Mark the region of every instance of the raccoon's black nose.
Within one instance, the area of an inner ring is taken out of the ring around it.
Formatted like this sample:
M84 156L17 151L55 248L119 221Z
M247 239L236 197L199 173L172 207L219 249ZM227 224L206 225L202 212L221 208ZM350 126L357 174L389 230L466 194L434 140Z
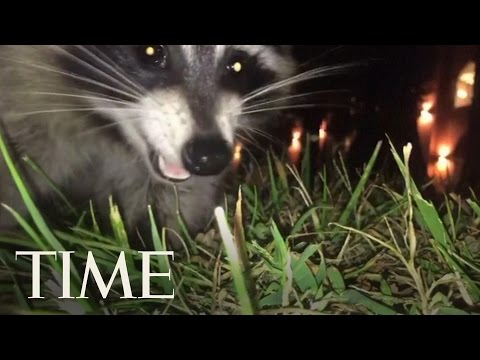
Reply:
M216 136L204 136L200 137L196 137L186 144L183 150L183 162L186 169L194 175L203 176L211 176L220 174L231 162L233 155L233 151L230 145L220 137Z

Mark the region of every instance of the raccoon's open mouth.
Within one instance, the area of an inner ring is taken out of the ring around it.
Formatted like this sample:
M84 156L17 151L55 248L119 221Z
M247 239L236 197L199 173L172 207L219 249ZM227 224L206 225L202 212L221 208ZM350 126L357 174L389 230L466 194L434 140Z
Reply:
M180 182L188 180L191 176L191 173L185 169L182 165L170 163L161 155L157 153L152 152L150 159L152 167L157 174L161 177L167 180L174 182Z

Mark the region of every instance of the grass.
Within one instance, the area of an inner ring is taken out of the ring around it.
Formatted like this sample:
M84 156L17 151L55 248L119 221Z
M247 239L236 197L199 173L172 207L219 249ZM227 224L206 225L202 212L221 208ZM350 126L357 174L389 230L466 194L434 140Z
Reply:
M31 259L24 257L15 258L12 247L24 249L72 251L72 295L78 296L82 283L83 269L89 251L93 252L106 281L110 278L120 251L125 251L133 294L140 295L142 286L140 255L129 247L120 213L112 202L111 220L115 230L112 236L101 234L96 226L87 225L86 218L94 219L94 211L87 212L69 228L53 229L48 226L8 155L5 145L0 138L0 148L31 215L31 220L22 218L14 209L6 208L17 219L23 230L20 234L0 236L0 302L1 312L24 314L301 314L309 315L334 314L480 314L480 204L476 198L464 199L454 194L446 196L443 203L436 206L424 198L410 175L408 164L411 149L408 145L401 154L390 145L391 155L398 165L398 178L387 181L373 170L381 148L388 144L379 144L358 181L351 179L341 161L314 174L308 152L298 170L274 154L269 154L260 172L227 194L225 211L217 209L211 230L192 239L184 234L185 251L175 254L175 260L162 258L150 264L152 272L172 271L171 282L166 278L152 278L152 294L168 294L175 290L175 299L121 299L123 288L119 277L115 279L109 298L103 299L91 282L88 288L88 299L60 300L61 262L49 257L42 258L43 301L28 299L31 289ZM150 215L153 245L158 252L167 250L166 235L168 230L159 228Z

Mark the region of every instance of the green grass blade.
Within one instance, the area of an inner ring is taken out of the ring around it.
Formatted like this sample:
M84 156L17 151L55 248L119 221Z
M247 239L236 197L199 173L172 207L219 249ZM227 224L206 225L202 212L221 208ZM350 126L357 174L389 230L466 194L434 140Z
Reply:
M330 282L334 290L338 293L339 293L343 292L346 288L345 282L344 281L343 276L339 270L335 267L331 266L327 268L327 275Z
M223 208L216 208L215 213L217 222L223 242L229 261L230 267L234 281L235 286L240 303L241 309L241 313L244 315L254 315L254 308L248 292L248 286L242 270L246 265L242 263L241 257L235 244L234 238L229 228L225 213Z
M452 270L459 272L467 282L476 301L480 301L480 290L477 284L466 274L464 270L454 259L450 254L456 251L455 250L452 241L447 231L435 206L430 202L426 201L409 175L408 164L403 161L390 140L391 150L395 160L410 189L414 201L428 229L431 233L438 244L437 248L444 258ZM411 145L408 145L403 151L408 154L411 150Z
M38 174L55 193L62 201L73 215L78 215L76 209L61 191L58 187L53 181L33 160L28 157L24 157L24 161Z
M13 160L8 152L6 145L1 134L0 135L0 151L4 158L12 177L29 212L35 224L40 232L48 242L50 250L59 251L65 251L65 250L55 237L49 228L39 210L36 206L20 174L14 165Z
M379 154L382 146L382 142L379 142L376 147L373 154L368 163L359 182L356 187L351 198L348 203L345 209L342 213L338 222L338 223L342 225L347 225L348 221L354 212L361 197L365 189L366 184L370 177ZM336 235L333 240L337 245L342 242L342 235Z
M475 212L476 216L480 218L480 206L474 201L470 199L468 199L467 202L474 212Z
M311 173L312 175L311 165L312 167L311 158L311 141L310 136L308 133L305 139L305 145L304 154L303 156L301 168L302 180L308 192L312 191L312 180Z
M127 233L120 212L119 207L113 203L113 199L110 197L110 217L111 223L115 238L119 247L124 250L129 250L130 246ZM134 263L133 256L127 252L125 252L126 260L127 264L130 268L134 268Z
M295 282L298 286L302 292L311 291L315 294L318 290L318 285L316 279L307 263L310 257L317 253L320 248L320 245L310 245L302 252L301 256L297 260L295 257L292 259L293 277Z
M167 251L165 240L165 230L163 233L163 241L158 230L153 212L150 205L148 209L151 228L151 233L154 247L155 251ZM167 273L171 270L168 258L161 255L158 260L158 267L161 273ZM174 288L172 282L168 279L164 277L160 277L160 282L165 294L171 294Z
M47 243L42 242L44 250L48 246L48 251L65 251L65 249L52 232L34 202L32 197L15 165L8 151L2 135L0 133L0 151L5 161L13 179L28 210L39 232L45 239ZM73 276L72 281L72 290L76 292L80 290L80 286L81 280L78 272L73 265L71 268L71 272ZM81 300L82 304L86 310L90 310L91 308L87 301ZM59 273L61 273L61 269L56 262L54 268Z
M377 302L362 294L356 290L351 289L343 292L342 297L350 304L356 305L360 305L364 306L375 314L378 315L396 315L397 313L393 310L385 305Z
M272 201L274 206L278 211L279 208L279 192L277 188L275 175L274 174L270 152L268 154L267 152L268 169L270 181Z

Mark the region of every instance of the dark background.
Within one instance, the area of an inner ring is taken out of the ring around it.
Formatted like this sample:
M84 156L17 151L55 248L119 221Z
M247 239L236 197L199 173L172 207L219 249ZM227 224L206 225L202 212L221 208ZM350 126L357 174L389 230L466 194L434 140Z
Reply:
M416 122L418 115L418 105L421 98L423 85L434 75L435 53L435 46L417 45L380 45L376 46L348 45L297 45L295 49L295 55L304 70L322 66L334 66L349 65L337 76L327 76L302 83L298 91L305 92L330 90L313 98L305 99L305 103L318 103L322 105L317 108L293 111L303 118L306 129L313 134L318 130L318 124L328 111L332 111L335 115L329 130L330 134L340 139L353 129L357 130L358 136L350 152L348 163L352 169L359 168L369 159L378 141L385 140L387 134L399 149L408 142L417 144ZM414 152L411 166L416 176L424 176L425 168L420 152ZM395 171L393 164L382 163L386 170ZM384 146L384 158L391 158L388 147ZM348 116L352 109L356 110L354 116ZM284 134L288 139L289 134Z

